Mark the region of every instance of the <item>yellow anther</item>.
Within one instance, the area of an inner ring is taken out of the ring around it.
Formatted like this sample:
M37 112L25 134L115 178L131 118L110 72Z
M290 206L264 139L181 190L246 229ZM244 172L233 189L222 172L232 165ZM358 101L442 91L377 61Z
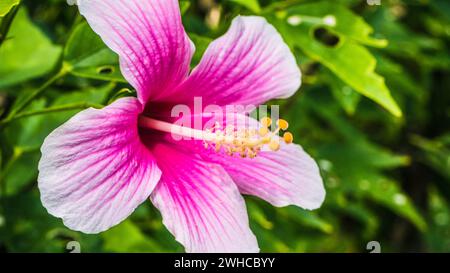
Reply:
M259 129L259 133L261 137L262 137L266 136L269 132L269 131L267 127L262 127Z
M272 122L272 121L269 117L265 117L261 119L261 122L262 126L267 127L271 126Z
M293 143L293 135L286 131L281 139L279 136L279 131L285 131L289 126L287 121L283 119L279 119L276 121L277 127L273 132L270 128L273 122L269 117L266 117L261 119L259 128L254 128L227 126L220 130L217 124L210 130L206 130L205 144L205 148L210 148L216 152L244 158L254 158L266 147L273 151L278 151L281 146L280 140L286 143Z
M289 132L285 132L283 136L283 138L285 142L285 143L289 144L293 142L293 134Z
M288 129L289 125L287 121L283 119L279 119L277 122L278 127L282 130L283 130L283 131Z
M280 145L278 140L272 140L269 145L269 148L273 151L278 151L280 149Z

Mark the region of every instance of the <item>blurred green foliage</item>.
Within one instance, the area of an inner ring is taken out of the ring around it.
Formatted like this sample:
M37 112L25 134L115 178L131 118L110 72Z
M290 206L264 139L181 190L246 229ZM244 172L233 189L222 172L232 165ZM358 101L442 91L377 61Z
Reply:
M239 14L264 16L278 29L295 54L303 73L303 85L300 92L289 100L272 102L282 106L282 114L290 121L297 140L319 162L327 191L326 201L321 209L311 212L295 207L275 208L256 198L246 197L252 227L264 252L365 252L367 241L380 241L383 252L450 252L450 67L450 3L446 0L382 0L379 5L369 5L366 1L348 0L300 1L250 0L194 1L182 0L181 4L184 24L197 49L192 65L197 64L208 44L226 31L232 19ZM162 252L183 251L163 225L158 211L147 201L125 222L99 235L87 235L69 230L57 219L48 214L40 202L36 183L39 148L45 136L77 112L90 106L101 107L117 96L132 92L120 73L117 56L106 47L80 16L75 6L70 6L63 0L0 0L0 15L0 252L66 252L66 243L73 240L80 241L83 252Z

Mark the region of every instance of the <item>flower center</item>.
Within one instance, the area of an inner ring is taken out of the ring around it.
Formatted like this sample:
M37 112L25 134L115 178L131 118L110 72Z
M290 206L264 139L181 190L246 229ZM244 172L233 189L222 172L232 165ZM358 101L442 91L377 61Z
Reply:
M171 134L185 139L198 140L203 141L205 149L212 149L217 152L222 151L231 156L236 154L242 157L255 158L262 149L266 147L273 151L278 151L280 148L280 139L279 134L282 130L284 133L282 139L287 144L293 143L293 135L286 131L289 125L287 121L283 119L277 120L275 130L271 130L272 121L269 117L262 118L256 129L248 126L239 127L231 125L227 125L224 129L217 121L212 128L201 130L192 128L154 119L146 116L139 116L139 127L144 128L151 129Z

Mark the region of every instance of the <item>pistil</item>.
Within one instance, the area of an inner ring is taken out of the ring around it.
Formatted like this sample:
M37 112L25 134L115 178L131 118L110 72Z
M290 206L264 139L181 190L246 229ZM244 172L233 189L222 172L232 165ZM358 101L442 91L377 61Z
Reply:
M287 130L288 126L288 122L282 119L277 121L277 127L273 132L269 128L272 123L271 119L267 117L261 119L259 128L236 128L230 125L222 129L218 122L211 128L205 130L201 130L192 128L154 119L146 116L139 116L139 127L160 131L183 137L184 139L188 139L203 141L205 148L212 148L217 152L223 151L229 155L239 154L242 157L248 157L252 158L256 157L263 147L266 146L273 151L280 150L280 139L278 136L279 132ZM291 133L285 132L282 139L288 144L292 143L293 137Z

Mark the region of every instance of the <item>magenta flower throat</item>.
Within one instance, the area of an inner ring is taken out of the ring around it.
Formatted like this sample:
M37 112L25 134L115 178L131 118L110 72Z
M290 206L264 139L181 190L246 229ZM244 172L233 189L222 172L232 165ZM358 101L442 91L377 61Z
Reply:
M294 205L307 209L316 209L323 203L325 192L317 164L300 146L292 143L294 137L288 132L278 138L278 132L287 131L287 121L265 118L258 122L239 110L219 116L204 110L200 115L193 110L196 99L201 98L203 105L217 105L221 110L231 105L259 105L276 98L289 98L300 88L301 74L294 57L278 32L263 17L245 16L237 17L226 34L210 44L198 66L190 72L190 64L195 48L183 28L178 0L101 0L91 1L83 0L78 3L80 11L94 30L112 50L119 55L122 74L137 91L137 97L121 98L102 109L87 109L77 114L47 137L42 147L38 181L42 202L50 214L63 219L65 225L71 229L88 233L100 233L121 222L148 198L162 214L163 223L188 252L258 252L259 248L255 237L250 229L245 203L241 194L255 195L278 207ZM183 120L213 124L200 128L176 124L170 113L175 105L184 105L194 113ZM271 123L277 128L270 130Z

